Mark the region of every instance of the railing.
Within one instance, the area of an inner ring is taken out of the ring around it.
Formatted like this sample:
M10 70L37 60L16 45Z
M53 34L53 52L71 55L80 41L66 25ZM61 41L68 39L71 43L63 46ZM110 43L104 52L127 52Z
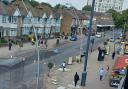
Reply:
M117 89L124 89L125 79L125 78L124 76L121 80L119 85Z

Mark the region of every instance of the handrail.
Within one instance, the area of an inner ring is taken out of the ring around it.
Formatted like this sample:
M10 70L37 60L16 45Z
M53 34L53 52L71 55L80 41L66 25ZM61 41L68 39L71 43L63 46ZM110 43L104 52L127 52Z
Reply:
M124 76L121 80L119 85L117 89L124 89L125 79L125 78Z

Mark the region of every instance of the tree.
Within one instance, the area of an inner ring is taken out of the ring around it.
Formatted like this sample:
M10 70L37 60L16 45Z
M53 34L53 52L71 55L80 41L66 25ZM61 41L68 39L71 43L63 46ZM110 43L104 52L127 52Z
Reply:
M29 3L34 7L38 6L39 4L40 3L34 0L29 1Z
M82 10L87 11L91 11L92 7L89 5L87 5L83 7Z
M116 10L110 9L105 13L111 13L112 15L113 20L116 28L122 28L122 15L118 12Z
M49 77L50 75L50 71L52 68L54 64L51 62L49 62L48 65L49 70L48 75Z
M49 7L52 8L52 6L48 3L46 3L42 2L41 5L44 5Z
M60 9L68 8L66 5L58 4L55 6L54 5L54 9L59 9L62 8Z
M7 1L1 1L6 5L8 5L10 3Z

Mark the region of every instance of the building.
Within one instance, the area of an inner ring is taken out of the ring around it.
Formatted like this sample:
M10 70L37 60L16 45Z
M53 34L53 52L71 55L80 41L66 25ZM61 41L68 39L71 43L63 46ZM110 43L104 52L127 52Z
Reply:
M94 12L93 20L92 24L92 28L94 32L101 32L102 31L109 30L113 29L115 25L114 24L112 16L112 14L108 13ZM88 18L90 18L90 16L91 12L89 11L87 11L82 13L85 13ZM87 19L86 25L88 29L88 27L89 21Z
M0 4L0 37L7 37L12 38L21 37L21 36L33 34L34 28L38 34L39 35L45 37L55 37L56 33L60 33L61 21L63 16L59 13L56 12L51 9L46 8L45 6L39 5L38 7L34 8L27 2L25 2L26 6L28 10L28 12L27 13L26 9L23 4L21 0L20 0L17 2L15 1L6 6L1 1Z
M61 9L61 12L63 16L63 18L61 26L61 32L65 34L66 35L71 35L72 32L76 34L80 34L81 33L81 29L82 31L85 26L85 22L88 18L87 19L86 14L83 14L82 11L74 9Z
M123 4L124 0L95 0L95 6L94 11L99 12L105 12L109 10L109 9L113 9L119 12L122 11ZM92 1L94 0L86 0L86 5L92 5Z

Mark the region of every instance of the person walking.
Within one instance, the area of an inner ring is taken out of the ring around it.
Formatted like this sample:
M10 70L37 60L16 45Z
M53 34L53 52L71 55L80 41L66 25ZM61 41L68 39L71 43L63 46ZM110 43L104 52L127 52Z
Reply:
M11 50L12 44L10 40L9 43L9 52Z
M100 77L100 81L102 81L105 74L105 72L104 68L101 68L99 72Z
M92 43L91 48L91 53L93 51L92 48L93 50L94 39L95 38L91 39L91 45Z
M44 43L47 50L48 44L47 43L47 39L46 38Z
M65 71L66 64L64 60L62 64L63 72Z
M74 78L75 88L77 84L77 83L79 80L79 74L78 76L77 71L75 75L74 74Z
M115 50L112 54L112 59L116 58L115 57Z

